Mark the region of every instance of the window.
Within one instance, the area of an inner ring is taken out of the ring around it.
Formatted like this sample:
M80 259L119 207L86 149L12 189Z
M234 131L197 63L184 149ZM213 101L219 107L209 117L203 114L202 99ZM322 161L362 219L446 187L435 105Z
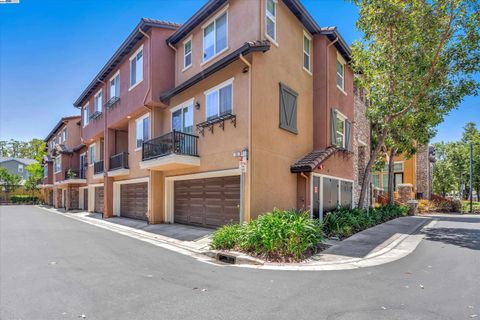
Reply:
M383 191L387 191L388 189L388 174L383 174L382 177L382 189Z
M117 73L110 81L110 99L114 98L115 97L120 97L120 74L118 71Z
M272 39L272 40L276 41L276 0L266 0L266 35Z
M298 133L297 124L297 103L298 93L292 89L282 83L278 84L280 88L279 115L280 113L279 122L280 120L279 127L293 133Z
M19 164L18 167L18 171L19 173L23 173L24 169L24 165L23 164Z
M67 128L64 128L62 132L62 137L63 143L65 143L67 139Z
M303 66L306 71L311 72L311 64L310 60L311 52L311 37L305 33L304 32L303 41Z
M89 164L92 165L93 165L96 159L96 144L91 144L89 148Z
M43 167L44 171L43 169L44 173L44 177L47 177L48 175L48 164L45 164Z
M143 47L139 47L141 48L130 58L130 88L132 88L143 80Z
M54 160L54 169L55 173L61 172L61 156L57 156Z
M143 142L149 140L150 136L149 114L147 114L143 116L136 120L136 147L137 149L142 147Z
M218 54L223 50L227 48L227 12L225 12L205 27L203 31L203 61L206 61Z
M100 89L100 91L96 94L94 98L94 102L95 112L101 113L102 111L102 89Z
M179 131L186 133L193 134L193 100L181 106L176 110L172 112L172 130Z
M338 57L336 62L337 76L337 87L341 89L343 91L345 90L344 85L344 63L343 59L341 60L340 61L340 57Z
M345 147L345 119L342 117L337 113L336 120L335 118L336 124L336 145L340 147Z
M378 174L373 174L372 177L372 183L374 187L375 188L379 189L380 187L380 175Z
M88 126L90 114L89 110L89 106L88 103L85 107L84 105L83 112L83 126L85 127L87 124Z
M184 69L186 69L191 66L192 62L192 40L190 39L184 43Z
M206 116L207 120L209 120L232 112L232 104L233 86L232 88L233 78L216 87L209 90L205 92L206 98Z
M398 189L398 185L403 184L403 172L398 172L400 173L394 173L394 186L396 192Z
M403 168L404 163L402 162L395 162L394 165L394 172L403 172L404 169Z

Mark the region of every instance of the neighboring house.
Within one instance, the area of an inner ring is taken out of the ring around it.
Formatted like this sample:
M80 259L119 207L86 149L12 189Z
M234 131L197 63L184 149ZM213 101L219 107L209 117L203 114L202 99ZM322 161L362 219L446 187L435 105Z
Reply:
M17 175L21 177L22 179L20 183L22 186L28 178L29 177L29 173L26 169L27 166L31 164L36 163L36 161L32 159L19 158L7 157L0 157L0 167L7 169L7 171L11 174Z
M399 184L412 184L412 198L423 199L430 199L432 192L432 177L433 164L435 161L435 151L433 146L421 146L415 154L409 158L407 158L403 155L395 156L394 161L394 176L395 198L398 198L397 190ZM373 187L382 192L388 192L388 165L387 163L381 171L373 173L372 178Z
M42 191L44 202L57 208L74 209L82 208L83 198L83 194L79 194L80 188L87 185L85 170L86 160L86 146L81 142L80 133L80 116L69 116L61 119L52 130L45 139L47 155L43 158L44 177L43 182L39 187Z
M74 103L82 112L82 138L88 149L87 188L88 202L85 206L89 211L102 212L104 217L121 216L146 220L150 223L180 223L211 227L239 221L241 207L245 222L275 208L296 208L310 211L313 217L319 217L340 205L351 206L358 195L358 187L370 142L368 124L361 111L365 108L363 97L355 97L359 90L354 90L353 73L349 66L351 51L334 27L320 28L298 0L263 0L259 1L225 0L210 0L182 26L144 18Z

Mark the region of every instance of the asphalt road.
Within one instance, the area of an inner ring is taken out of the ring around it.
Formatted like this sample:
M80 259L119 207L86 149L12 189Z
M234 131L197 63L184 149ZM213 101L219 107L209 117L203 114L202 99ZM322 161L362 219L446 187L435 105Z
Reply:
M82 319L129 319L332 319L409 319L480 319L480 216L441 218L413 253L400 260L380 266L346 271L272 271L210 265L144 242L33 207L25 206L2 207L0 212L0 320L21 319L27 320Z

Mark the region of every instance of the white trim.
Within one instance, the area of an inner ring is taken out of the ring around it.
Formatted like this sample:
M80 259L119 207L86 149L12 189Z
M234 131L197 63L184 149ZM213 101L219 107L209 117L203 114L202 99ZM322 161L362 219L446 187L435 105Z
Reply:
M88 186L84 186L86 187L79 187L79 208L83 210L87 210L89 208L84 208L84 191L85 189L88 190ZM88 207L88 202L87 204ZM88 201L88 199L86 200Z
M112 82L110 81L113 80L118 74L119 76L120 70L120 69L118 70L109 78L108 83Z
M103 111L103 98L104 100L103 93L103 88L101 88L95 93L94 98L94 106L95 112L99 112L102 113ZM100 110L97 110L97 104L96 106L97 101L97 98L101 93L100 106Z
M142 161L139 162L140 169L154 170L169 171L167 170L179 169L179 167L185 168L198 167L200 166L200 157L186 155L172 154L164 156Z
M131 86L130 86L128 90L129 92L139 85L139 84L143 82L143 78L142 80Z
M241 175L240 169L236 168L237 169L231 169L205 172L185 175L165 177L164 194L164 210L165 218L164 216L166 222L174 223L174 182L176 181L198 179L202 179L218 177L229 176L234 176Z
M54 174L56 174L62 172L62 158L61 160L62 155L61 154L55 157L53 172L54 170ZM57 161L58 158L60 158L60 170L58 171L56 171Z
M187 107L191 107L192 109L192 127L193 131L195 121L194 120L194 109L193 111L194 105L194 98L192 98L170 109L170 130L173 131L173 113L179 110L181 110ZM182 128L183 126L183 110L181 115L182 119Z
M313 43L312 38L306 30L303 30L302 45L302 66L303 70L309 74L309 75L313 76L312 71L312 45ZM304 61L304 55L306 54L305 49L304 37L306 37L308 39L309 43L309 50L308 54L309 60L309 69L305 68Z
M358 144L359 144L366 147L367 145L363 140L359 139L357 139Z
M110 99L117 96L113 96L112 98L111 87L111 81L117 77L118 75L119 77L118 85L119 91L119 95L120 97L120 92L121 88L120 83L120 69L115 72L115 73L108 81L109 100Z
M183 72L193 66L193 46L192 35L189 36L189 37L184 40L182 44L183 46L183 65L182 72ZM187 67L185 64L186 53L185 52L185 46L189 41L190 43L190 63Z
M95 208L95 188L97 187L104 186L104 183L92 183L88 185L88 207L87 211L89 212L93 212Z
M170 109L170 113L173 113L178 110L183 108L188 105L192 104L193 106L194 102L194 98L192 98L188 100L181 103Z
M316 176L320 178L320 183L319 194L320 198L319 209L320 213L318 218L323 219L324 215L323 210L323 178L327 178L334 179L339 181L350 182L352 183L352 190L351 207L354 208L353 198L354 194L355 184L354 180L333 176L312 172L311 171L310 182L310 214L313 218L313 177ZM341 198L341 183L338 184L337 197L340 204Z
M83 128L85 128L90 122L90 118L89 120L90 115L90 111L89 102L87 102L82 108L82 116ZM85 124L85 120L84 113L87 109L88 110L87 121Z
M128 93L141 83L143 82L144 76L144 63L143 59L145 55L144 52L143 52L142 57L142 79L138 81L134 84L132 86L131 82L132 78L131 63L141 51L143 51L143 50L144 46L143 44L130 56L129 61L129 76L128 81L129 81L128 85L129 85Z
M119 168L121 169L116 169L108 171L108 177L115 177L127 175L130 173L130 170L126 168Z
M87 151L89 155L87 161L87 162L89 166L93 166L97 158L96 157L97 150L96 146L96 142L91 144L90 144L87 149ZM93 161L91 161L92 159L91 151L91 147L95 146L95 154L92 156L94 156Z
M214 87L211 88L204 91L204 95L206 95L214 91L224 87L230 84L233 84L234 78L234 77L231 78L219 84Z
M202 32L202 48L201 57L202 57L200 66L202 66L209 62L229 49L229 17L228 12L229 4L228 4L213 17L209 19L206 23L203 24L201 28ZM216 25L215 20L225 13L226 15L226 47L220 51L216 52L208 59L204 60L205 44L204 29L212 23L215 23L214 34L215 37L214 42L214 51L216 51Z
M338 51L337 52L337 59L335 62L335 68L336 76L335 78L336 86L340 91L346 95L347 95L346 91L345 90L345 75L346 67L345 69L346 62L344 58L340 55ZM337 64L338 62L342 65L343 69L342 77L342 81L343 87L339 86L338 83L337 79L339 75L337 68Z
M147 199L147 217L148 217L150 210L149 199L150 201L150 178L148 177L144 177L142 178L138 178L126 180L116 181L113 182L113 215L118 216L120 216L121 193L121 185L127 184L142 183L147 183L147 188L148 192Z
M134 139L135 137L134 144L135 147L134 151L138 151L142 149L142 146L138 147L137 146L137 123L140 121L142 121L142 130L143 128L143 120L148 117L149 119L148 138L147 140L151 139L152 133L151 134L152 130L152 122L150 116L150 112L148 112L144 114L135 119L135 134ZM144 141L145 140L142 140L142 144Z
M274 37L272 37L268 34L267 29L267 19L269 19L268 4L268 0L265 0L264 24L266 38L272 42L278 47L279 46L277 42L277 21L278 9L277 4L278 6L278 1L276 0L271 0L274 2L275 8L275 14L273 17L273 21L270 17L270 20L272 20L274 24Z

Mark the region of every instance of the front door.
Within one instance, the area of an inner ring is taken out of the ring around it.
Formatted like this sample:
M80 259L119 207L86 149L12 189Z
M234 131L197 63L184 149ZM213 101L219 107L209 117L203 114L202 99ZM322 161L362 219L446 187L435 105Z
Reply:
M320 183L321 179L317 176L313 176L313 190L312 195L313 195L312 199L313 203L312 212L312 218L315 219L320 219L322 216L320 204L321 199L320 195Z

